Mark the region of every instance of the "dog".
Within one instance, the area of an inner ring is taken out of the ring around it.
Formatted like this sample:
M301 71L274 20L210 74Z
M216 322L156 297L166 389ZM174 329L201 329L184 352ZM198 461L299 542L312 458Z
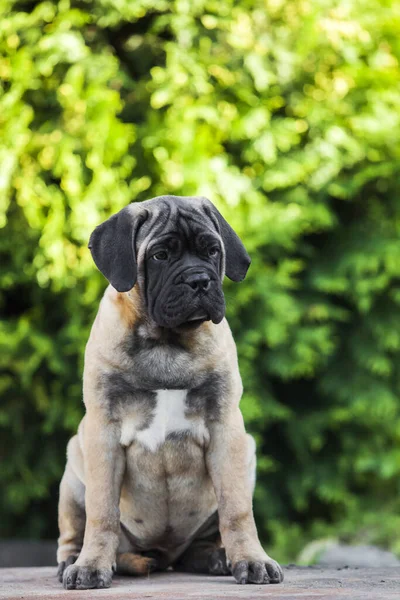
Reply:
M282 567L265 553L259 541L251 507L255 480L255 442L246 432L239 406L242 390L235 345L226 319L222 281L225 275L235 282L244 279L251 261L240 239L212 203L204 197L162 196L128 206L96 228L88 243L95 263L110 284L104 293L85 351L83 390L86 413L68 446L66 467L60 486L59 508L58 577L66 589L109 588L113 572L140 575L172 566L174 570L221 575L232 574L238 584L280 583L283 579Z

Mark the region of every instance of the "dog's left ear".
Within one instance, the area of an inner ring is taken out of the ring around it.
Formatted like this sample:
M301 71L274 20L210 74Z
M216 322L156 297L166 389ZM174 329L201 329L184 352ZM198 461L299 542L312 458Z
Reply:
M245 277L251 262L251 259L239 237L212 203L208 200L207 202L206 211L212 219L218 225L218 229L224 243L226 259L225 272L228 278L235 282L242 281Z
M137 232L140 226L147 217L147 212L132 204L123 209L96 228L90 236L89 245L93 259L97 267L118 292L126 292L132 289L137 279L137 268L135 244Z

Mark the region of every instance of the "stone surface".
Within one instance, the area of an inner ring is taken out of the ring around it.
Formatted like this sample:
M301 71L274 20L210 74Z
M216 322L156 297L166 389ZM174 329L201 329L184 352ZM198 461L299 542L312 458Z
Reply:
M135 600L139 599L168 600L206 600L253 598L276 598L280 600L398 600L400 596L400 569L393 567L389 568L355 569L329 569L310 567L294 567L290 566L285 568L285 582L280 585L237 585L231 577L216 577L185 574L170 572L153 574L146 578L115 577L111 588L106 590L65 591L55 577L55 567L0 569L0 598L10 600L27 600L35 598L46 600L51 599L89 600L93 599L110 600Z
M337 567L345 565L349 567L365 567L369 568L378 567L400 567L400 560L392 553L370 545L361 545L353 546L341 544L335 544L327 548L319 557L318 564L322 566Z
M14 540L3 540L0 541L0 568L5 567L31 567L46 566L56 564L57 541Z
M321 538L313 541L307 544L300 554L297 560L299 564L308 565L315 565L336 568L345 566L362 568L379 567L400 567L400 560L392 553L376 546L368 545L348 545L340 543L335 538Z

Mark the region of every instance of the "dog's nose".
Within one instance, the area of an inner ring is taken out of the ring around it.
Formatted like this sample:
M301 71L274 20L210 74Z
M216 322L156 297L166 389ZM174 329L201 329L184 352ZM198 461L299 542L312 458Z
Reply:
M195 273L190 275L185 278L185 282L194 290L207 291L210 285L211 279L207 273Z

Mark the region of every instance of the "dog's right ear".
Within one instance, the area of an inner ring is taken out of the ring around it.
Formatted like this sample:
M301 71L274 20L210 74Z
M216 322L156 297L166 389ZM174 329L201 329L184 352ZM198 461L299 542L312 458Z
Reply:
M237 282L242 281L246 276L251 260L242 242L239 237L210 200L203 198L203 200L206 204L204 208L208 215L214 223L218 232L221 236L225 249L225 273L230 280Z
M126 292L132 289L137 279L137 268L135 242L138 229L147 217L147 211L135 206L135 204L131 204L123 209L96 228L90 236L89 245L93 259L97 267L118 292Z

